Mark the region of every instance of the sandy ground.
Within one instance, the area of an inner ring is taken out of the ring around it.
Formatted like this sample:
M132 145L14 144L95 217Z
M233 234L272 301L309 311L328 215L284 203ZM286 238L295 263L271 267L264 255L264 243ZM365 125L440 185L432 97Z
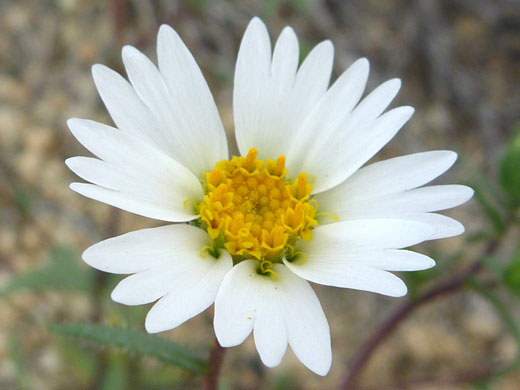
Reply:
M517 123L520 104L520 8L517 1L454 0L450 1L305 1L152 1L0 0L0 286L22 274L46 265L50 249L57 243L72 248L78 255L89 245L108 236L159 224L84 198L67 189L74 176L63 163L66 157L88 154L71 135L65 125L68 117L83 117L111 123L91 80L90 66L98 61L122 72L120 49L123 44L133 44L154 58L156 31L161 22L170 24L180 33L201 67L216 98L227 132L233 133L231 98L234 64L241 36L251 16L260 15L268 25L273 39L286 24L296 29L304 52L323 39L331 39L336 47L335 76L358 57L367 57L371 63L370 89L389 78L400 77L404 84L395 104L411 104L417 109L414 117L376 159L432 149L457 150L462 161L438 183L467 183L476 169L493 181L498 156ZM100 384L94 361L102 354L105 363L121 360L135 388L194 388L201 380L148 359L141 359L59 338L48 331L48 323L99 321L142 329L144 310L110 304L108 287L95 294L76 292L20 292L0 299L0 389L49 389L94 388ZM412 389L463 389L472 387L456 376L513 358L516 350L512 338L488 302L467 290L424 306L399 327L374 356L362 374L360 385L379 389L399 382L418 381ZM323 379L307 371L289 351L281 366L271 370L262 366L251 340L227 352L222 380L223 388L238 389L334 388L346 372L358 348L385 317L405 298L393 299L362 292L315 286L331 325L334 361L330 374ZM434 256L441 265L457 252L463 255L455 270L478 254L483 245L467 243L466 238L487 225L477 204L473 201L457 211L447 212L467 224L467 236L421 245L419 249ZM177 329L163 335L207 352L212 342L211 310ZM495 384L497 389L520 389L520 373L512 373ZM504 243L505 252L516 243L513 235ZM24 199L30 199L31 208L24 211ZM118 279L98 282L111 286ZM89 272L77 258L78 268Z

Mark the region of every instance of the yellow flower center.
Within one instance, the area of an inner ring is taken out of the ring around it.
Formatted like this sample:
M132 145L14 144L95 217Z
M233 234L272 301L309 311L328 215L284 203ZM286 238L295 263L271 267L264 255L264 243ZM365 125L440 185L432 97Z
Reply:
M245 158L235 156L230 160L219 161L213 170L205 173L205 196L198 206L201 220L211 239L212 245L206 248L210 251L224 247L237 261L244 258L254 258L261 262L261 271L267 274L273 262L281 261L284 251L288 250L289 256L294 256L294 244L300 237L309 242L312 238L312 228L318 224L316 219L317 205L310 197L312 185L303 171L293 182L286 178L285 158L282 154L276 161L270 159L266 161L257 159L257 149L251 149Z

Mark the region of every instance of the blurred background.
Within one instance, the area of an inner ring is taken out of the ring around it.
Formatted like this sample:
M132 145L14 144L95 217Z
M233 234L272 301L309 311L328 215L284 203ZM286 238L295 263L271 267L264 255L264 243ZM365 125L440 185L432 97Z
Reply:
M463 236L420 245L417 249L438 260L434 270L403 275L411 291L407 297L396 299L363 292L315 286L332 330L333 366L328 376L321 378L308 371L289 350L280 367L268 370L260 361L250 337L243 345L226 351L220 385L222 389L336 389L384 321L408 302L421 302L380 343L358 373L356 389L520 389L519 332L520 257L518 219L520 155L520 141L513 141L520 115L520 3L516 0L424 0L414 1L270 0L264 1L158 0L154 1L0 0L0 389L125 389L199 388L204 382L198 372L157 351L147 339L117 337L63 326L70 323L99 324L142 333L147 306L127 307L111 302L109 292L121 278L88 269L79 256L86 247L105 238L161 223L123 212L73 193L67 185L76 179L63 162L68 156L89 155L69 133L65 121L71 116L112 123L97 94L90 73L91 65L100 62L122 72L121 46L130 43L155 59L156 34L160 23L168 23L178 31L196 58L213 92L228 133L233 134L231 97L234 65L240 39L251 16L262 16L274 40L285 25L291 25L299 35L302 57L322 39L331 39L335 46L335 77L358 57L367 57L372 65L368 91L388 78L401 77L404 85L394 105L409 104L417 108L414 117L376 159L434 149L450 149L459 152L459 162L437 183L464 183L477 189L473 201L447 214L463 222L468 230ZM207 357L213 343L212 308L182 326L159 336L187 347L197 356ZM460 274L464 275L455 288L428 302L423 295ZM480 264L472 275L463 274L475 261Z

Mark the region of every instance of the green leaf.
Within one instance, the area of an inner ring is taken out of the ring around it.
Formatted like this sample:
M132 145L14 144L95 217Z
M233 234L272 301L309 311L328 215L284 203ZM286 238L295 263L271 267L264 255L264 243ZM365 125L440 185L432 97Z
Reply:
M287 373L282 373L275 378L274 383L273 389L276 390L287 390L299 388L301 387L296 384L298 383L295 379L294 377Z
M504 305L497 295L493 294L489 288L475 279L470 279L468 282L469 287L478 293L492 305L505 324L508 328L515 340L517 347L516 357L509 363L497 369L486 378L478 383L481 387L479 388L491 388L490 384L497 379L512 372L517 371L520 367L520 327L516 321L515 317L509 309L509 308Z
M9 353L10 357L15 369L16 380L18 388L29 388L30 377L28 373L22 347L21 340L17 334L12 333L8 339L8 343Z
M504 218L501 211L502 207L501 206L505 203L504 194L498 187L498 183L490 180L475 166L461 155L459 159L467 174L466 174L469 178L466 182L462 183L471 187L474 191L474 198L482 208L485 215L493 225L496 233L502 233L504 228Z
M76 387L80 389L87 388L91 381L96 375L97 366L96 361L97 356L94 351L84 349L77 343L71 343L66 340L62 340L58 345L58 349L61 357L61 361L66 363L66 371L74 380Z
M22 213L26 215L30 214L31 209L32 205L32 195L28 189L21 187L16 187L14 194L14 202L16 206Z
M516 206L520 205L520 131L517 131L506 147L501 159L499 167L499 177L501 186L504 191L510 198Z
M94 324L65 324L63 325L54 325L50 328L57 333L105 345L123 348L130 352L138 353L144 355L154 357L166 363L175 365L198 374L204 374L206 369L206 361L189 349L165 338L128 329Z
M51 250L49 263L43 268L23 274L11 280L7 285L0 288L0 297L4 297L21 290L75 290L89 292L92 285L92 272L87 268L80 268L78 257L71 248L63 246L56 246Z
M505 285L516 295L520 297L520 248L518 248L512 259L507 266L503 271L502 275L502 279Z
M129 388L127 384L127 380L126 363L121 356L114 355L110 357L108 363L103 381L101 385L101 390L123 390ZM132 385L135 387L135 384Z
M474 199L479 203L483 210L485 215L486 215L493 225L496 231L499 233L503 232L504 228L504 219L498 207L494 203L494 201L490 199L480 187L473 184L471 185L474 190Z

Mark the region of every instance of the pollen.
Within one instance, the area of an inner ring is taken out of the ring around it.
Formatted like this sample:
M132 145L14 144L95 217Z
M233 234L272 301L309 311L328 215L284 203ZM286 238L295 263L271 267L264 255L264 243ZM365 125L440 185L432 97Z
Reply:
M310 196L312 185L304 171L292 181L286 177L285 158L283 154L275 160L269 159L265 161L257 159L258 152L253 147L244 158L235 156L230 160L219 161L213 170L206 173L204 179L205 195L198 207L202 223L209 235L214 249L225 248L237 260L248 258L259 260L262 273L268 274L273 272L271 268L273 262L279 262L287 249L294 254L293 246L300 237L307 241L312 240L312 230L317 224L317 204Z

